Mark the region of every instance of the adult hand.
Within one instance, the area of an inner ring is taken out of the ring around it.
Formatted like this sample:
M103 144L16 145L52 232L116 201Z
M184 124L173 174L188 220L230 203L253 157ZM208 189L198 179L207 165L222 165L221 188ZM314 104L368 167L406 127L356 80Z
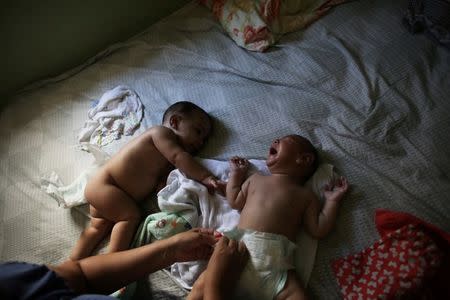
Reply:
M249 253L244 243L229 239L225 236L222 236L214 247L214 251L209 261L206 269L196 281L187 299L192 300L202 299L207 300L212 299L217 300L226 299L230 299L236 288L238 280L249 258Z
M210 259L204 276L205 284L205 288L216 288L222 293L228 293L234 290L238 280L249 258L249 254L245 244L241 241L231 240L225 236L222 236L215 246L214 251Z
M214 235L214 230L212 229L197 228L181 233L175 235L169 238L168 241L170 244L168 251L170 251L169 255L173 258L175 262L181 262L197 260L204 259L208 259L211 255L213 251L213 246L217 241Z

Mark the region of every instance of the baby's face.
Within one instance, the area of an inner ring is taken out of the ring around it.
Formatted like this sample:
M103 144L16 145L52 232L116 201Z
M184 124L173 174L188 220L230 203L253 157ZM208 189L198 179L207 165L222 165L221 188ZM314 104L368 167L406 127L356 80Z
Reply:
M270 146L269 151L266 162L269 167L280 161L294 164L299 155L300 154L305 152L305 150L300 136L294 135L289 135L279 139L275 139Z
M202 112L198 111L194 111L188 116L183 116L178 127L177 133L183 145L187 152L191 153L195 153L201 149L209 136L211 131L211 124L209 119L207 115Z

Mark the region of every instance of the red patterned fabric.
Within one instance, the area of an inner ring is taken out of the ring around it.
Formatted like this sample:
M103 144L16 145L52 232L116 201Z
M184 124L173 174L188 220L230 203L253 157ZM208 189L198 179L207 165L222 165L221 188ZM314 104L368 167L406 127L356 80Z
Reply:
M448 259L450 251L450 235L432 225L428 224L413 216L403 213L378 210L376 214L376 224L381 237L376 243L359 253L335 260L332 264L333 269L344 299L378 299L411 298L430 299L427 287L433 285L433 295L448 295L449 288L444 285L437 288L436 284L449 278Z

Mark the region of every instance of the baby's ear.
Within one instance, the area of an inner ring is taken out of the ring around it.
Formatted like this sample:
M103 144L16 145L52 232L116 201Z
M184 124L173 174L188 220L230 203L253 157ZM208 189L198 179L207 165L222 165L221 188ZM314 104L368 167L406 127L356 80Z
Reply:
M179 122L180 120L180 116L175 114L171 116L170 115L169 123L170 127L176 130L178 129Z
M303 153L299 155L300 156L296 159L296 163L298 164L302 164L304 165L311 166L313 164L314 160L314 154L310 153Z

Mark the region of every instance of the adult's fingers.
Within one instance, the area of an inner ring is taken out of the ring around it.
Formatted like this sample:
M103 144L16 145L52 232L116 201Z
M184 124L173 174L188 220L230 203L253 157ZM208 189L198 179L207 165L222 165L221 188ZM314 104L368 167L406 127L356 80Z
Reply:
M238 242L236 240L232 239L230 241L229 239L228 247L232 249L232 250L237 249L238 245Z
M214 235L214 231L215 232L213 228L204 228L198 227L200 228L193 228L192 231L195 231L205 235Z
M210 228L195 228L190 231L192 231L198 233L197 240L198 242L202 243L206 243L206 244L211 246L215 244L217 241L215 237L215 233L214 229Z
M221 246L228 246L230 240L229 239L227 236L223 236L219 239L218 244Z
M248 252L248 250L244 242L243 241L239 241L238 246L238 251L242 253L247 252Z

